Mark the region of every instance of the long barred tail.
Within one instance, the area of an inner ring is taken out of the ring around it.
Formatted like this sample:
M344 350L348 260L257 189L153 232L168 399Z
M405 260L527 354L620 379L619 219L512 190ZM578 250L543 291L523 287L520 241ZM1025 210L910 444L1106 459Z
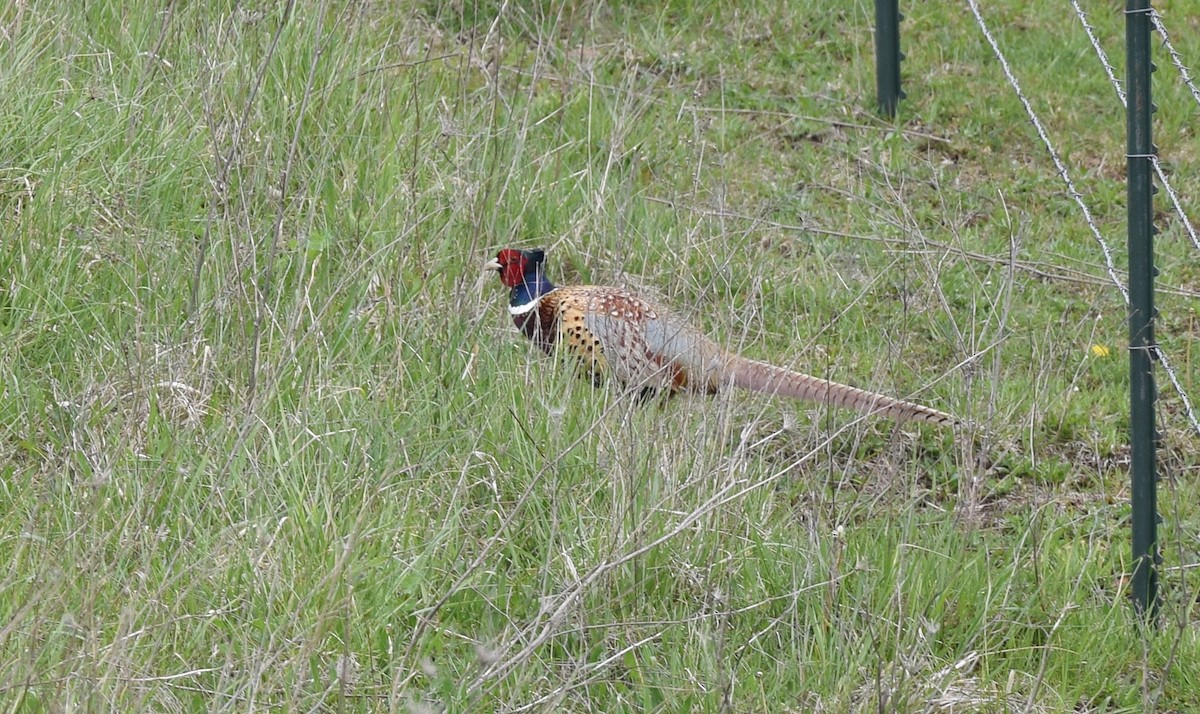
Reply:
M912 420L953 427L960 424L960 420L949 414L918 404L818 378L758 361L734 356L729 361L726 372L735 386L756 392L778 395L846 408L864 414L887 416L901 421Z

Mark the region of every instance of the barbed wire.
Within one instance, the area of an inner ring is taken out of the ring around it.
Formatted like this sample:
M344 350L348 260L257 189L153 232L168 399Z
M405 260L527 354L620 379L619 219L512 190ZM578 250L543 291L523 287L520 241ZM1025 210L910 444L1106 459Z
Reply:
M983 17L976 0L966 0L980 29L1001 66L1008 81L1024 107L1066 187L1069 195L1079 207L1094 238L1101 248L1109 276L1121 294L1128 307L1130 301L1128 289L1118 276L1113 262L1112 251L1094 221L1090 210L1075 186L1058 152L1053 145L1043 124L1024 93L1009 63ZM1200 436L1200 423L1187 393L1161 347L1154 345L1154 354L1180 398L1192 429ZM1093 45L1100 53L1107 72L1124 104L1125 95L1097 41L1093 40ZM1089 36L1095 38L1080 9L1075 5L1077 11L1089 29ZM1184 215L1184 224L1189 223ZM1160 178L1164 178L1160 171Z
M1099 42L1084 12L1078 4L1077 0L1070 1L1122 105L1127 106L1126 94L1105 52ZM1200 237L1185 211L1177 193L1171 184L1156 155L1151 157L1152 166L1194 247L1200 250ZM1190 78L1187 69L1178 58L1178 54L1170 44L1165 31L1165 27L1155 20L1157 14L1151 11L1151 18L1156 28L1160 28L1160 34L1184 80L1191 89L1194 96L1200 104L1200 96Z
M1200 106L1200 91L1191 78L1189 70L1182 61L1181 56L1171 43L1161 16L1157 11L1151 8L1149 14L1152 26L1161 38L1164 46L1167 50L1173 64L1179 72L1184 83L1189 89L1195 102Z
M1116 76L1115 71L1108 59L1107 55L1098 40L1092 27L1088 21L1086 14L1081 8L1076 0L1070 1L1104 69L1122 104L1126 106L1126 95L1120 81Z
M1050 140L1046 129L1024 93L1006 58L983 18L976 0L966 0L985 38L988 42L1001 66L1006 77L1025 109L1057 170L1067 187L1069 195L1080 208L1093 235L1102 250L1108 275L1121 293L1126 303L1130 302L1128 290L1119 277L1114 262L1112 250L1096 225L1089 208L1076 188L1062 159Z
M1170 184L1162 168L1157 155L1151 155L1150 159L1156 173L1180 220L1194 247L1200 250L1200 237L1186 213L1175 190Z

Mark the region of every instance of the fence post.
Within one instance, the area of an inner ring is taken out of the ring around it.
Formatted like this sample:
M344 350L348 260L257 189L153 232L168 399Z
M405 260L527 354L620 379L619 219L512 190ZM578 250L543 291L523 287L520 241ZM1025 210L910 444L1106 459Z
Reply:
M1156 150L1151 137L1151 117L1154 107L1151 101L1151 10L1149 0L1126 0L1127 92L1127 214L1130 308L1129 314L1132 543L1133 559L1132 593L1136 611L1153 622L1158 610L1157 571L1156 443L1160 436L1156 433L1154 404L1156 396L1153 363L1157 348L1153 332L1154 310L1153 215L1152 157Z
M875 0L875 43L877 94L880 111L890 118L894 118L899 101L905 96L900 86L900 63L903 58L900 48L899 24L903 17L899 11L898 0Z

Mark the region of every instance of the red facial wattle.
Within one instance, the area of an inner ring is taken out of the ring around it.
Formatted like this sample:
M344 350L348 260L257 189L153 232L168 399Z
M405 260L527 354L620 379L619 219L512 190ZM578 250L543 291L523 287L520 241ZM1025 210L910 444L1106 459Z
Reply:
M498 254L497 259L500 265L500 277L504 286L511 288L516 287L523 282L527 259L519 251L511 249L504 249Z

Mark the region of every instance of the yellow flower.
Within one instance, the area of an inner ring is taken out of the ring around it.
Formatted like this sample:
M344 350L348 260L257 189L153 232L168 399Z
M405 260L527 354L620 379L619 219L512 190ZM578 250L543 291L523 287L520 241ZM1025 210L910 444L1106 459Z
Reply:
M1097 344L1093 344L1090 349L1091 353L1098 358L1104 358L1110 356L1110 349L1103 345Z

